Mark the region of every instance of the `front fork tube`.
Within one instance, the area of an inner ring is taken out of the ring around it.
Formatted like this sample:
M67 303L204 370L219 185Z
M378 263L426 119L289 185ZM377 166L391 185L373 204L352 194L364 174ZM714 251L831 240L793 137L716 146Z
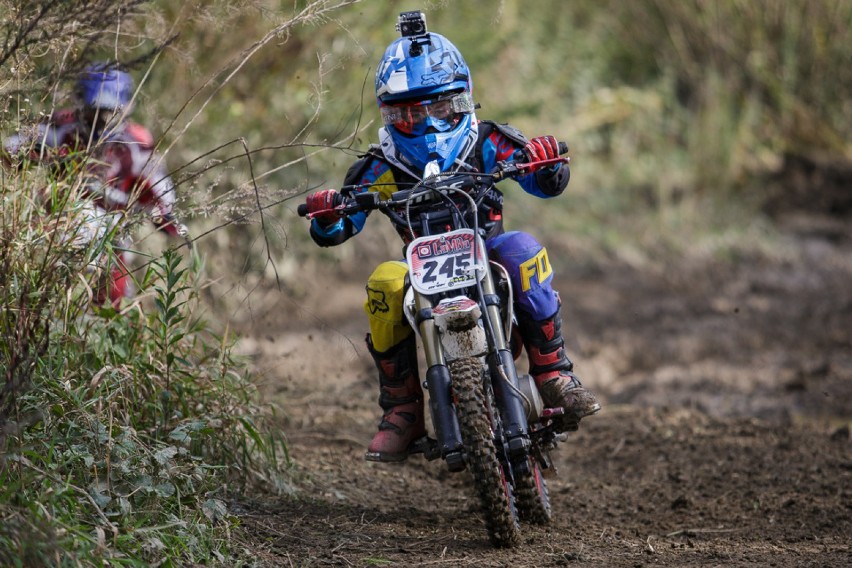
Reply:
M529 447L529 439L526 412L520 393L519 383L514 365L514 360L509 350L502 350L488 356L489 372L500 377L499 379L492 381L496 402L501 414L505 434L508 441L510 454L515 455L519 452L525 452Z
M455 411L455 406L452 398L451 377L447 366L439 364L430 367L426 374L426 382L429 393L429 406L436 437L442 457L446 458L450 454L460 450L463 445L459 424Z
M491 325L486 327L491 338L490 344L492 348L488 355L487 360L491 376L496 378L492 382L497 405L500 411L510 456L526 455L530 446L528 424L513 357L505 334L499 306L490 304L486 307ZM486 298L497 298L492 277L488 275L482 282L483 293Z
M445 458L464 447L452 397L451 378L441 347L438 331L431 314L432 302L426 297L416 292L414 293L416 317L427 366L425 385L429 393L429 407L441 456Z

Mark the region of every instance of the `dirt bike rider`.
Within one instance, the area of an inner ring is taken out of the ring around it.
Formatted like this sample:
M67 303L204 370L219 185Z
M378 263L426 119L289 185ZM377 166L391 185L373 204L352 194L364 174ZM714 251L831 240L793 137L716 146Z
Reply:
M528 139L511 127L475 118L470 72L460 52L448 39L436 33L425 33L425 20L421 35L405 35L390 44L380 62L375 83L377 99L384 125L379 131L379 142L349 168L344 184L352 191L379 191L384 197L421 179L427 163L436 159L442 172L472 168L487 173L501 160L511 161L516 150L524 149L533 161L559 157L558 142L552 135ZM564 351L559 295L552 287L553 272L544 247L532 236L520 231L504 232L502 224L502 196L496 188L479 211L490 258L502 264L511 276L520 331L530 362L530 371L547 406L565 408L562 427L573 430L581 419L601 409L594 395L580 384ZM379 403L384 412L378 431L369 445L366 457L372 461L401 461L407 457L410 444L425 435L423 393L418 376L415 334L403 315L403 290L407 267L403 261L387 261L378 266L368 280L365 308L371 329L365 340L378 368L380 393ZM306 206L314 215L309 232L319 246L336 246L361 232L367 215L360 213L341 219L328 210L346 201L347 189L341 194L334 190L322 190L307 197ZM516 180L527 193L544 199L560 195L568 184L570 173L567 163L521 177ZM395 227L406 242L411 240L404 227Z
M84 233L90 240L106 233L126 218L124 213L139 211L147 212L158 229L173 237L189 238L187 227L176 220L173 214L175 199L174 185L167 172L162 157L154 151L154 138L146 128L125 118L131 113L134 90L133 80L128 73L102 63L89 65L81 74L74 86L78 107L57 110L45 121L3 140L3 162L17 166L27 161L41 163L51 168L57 177L67 176L81 164L85 175L84 196L91 200L84 223L75 239ZM98 304L109 303L118 308L123 297L129 296L132 284L127 268L128 254L127 250L115 250L114 257L109 260L105 279L97 293ZM114 244L120 249L127 249L130 244L126 237L119 237Z

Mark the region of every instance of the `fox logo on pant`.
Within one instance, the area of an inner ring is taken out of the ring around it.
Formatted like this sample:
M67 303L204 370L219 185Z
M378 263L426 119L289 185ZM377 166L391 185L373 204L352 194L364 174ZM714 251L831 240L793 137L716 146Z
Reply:
M553 271L549 261L546 249L542 248L533 258L520 264L520 271L522 290L525 292L531 290L531 281L534 276L539 284L543 284L547 278L551 276Z
M368 287L367 290L369 302L369 307L370 313L375 314L378 312L387 313L390 309L386 301L384 292L379 290L375 290Z

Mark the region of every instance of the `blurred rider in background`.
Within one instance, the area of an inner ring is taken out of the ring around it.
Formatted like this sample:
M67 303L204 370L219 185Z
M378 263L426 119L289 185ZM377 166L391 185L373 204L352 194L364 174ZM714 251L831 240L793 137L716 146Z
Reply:
M75 175L82 175L82 197L88 200L82 225L71 239L88 246L93 240L107 238L113 242L113 254L103 255L100 268L104 276L97 292L97 303L119 308L122 298L132 295L132 281L127 267L130 243L125 226L131 213L143 212L149 215L156 227L172 237L188 238L188 229L174 218L175 188L166 170L162 156L154 151L154 138L147 128L127 119L133 108L134 84L130 74L104 63L97 63L86 68L77 79L75 87L77 107L54 111L47 121L25 129L3 140L2 157L6 165L21 165L26 162L35 162L49 167L56 178L69 180Z
M307 211L313 215L309 232L318 246L336 246L361 232L367 216L362 212L341 219L333 210L355 192L376 191L385 197L422 179L427 163L436 161L442 171L491 171L499 161L514 161L517 150L523 150L529 162L559 158L558 142L552 135L529 139L510 126L476 118L470 71L458 49L445 36L426 32L424 18L422 30L400 30L403 35L388 46L379 64L375 82L376 96L384 126L379 131L379 142L349 168L342 193L329 189L307 196ZM565 352L559 296L552 286L553 270L545 249L530 233L503 230L502 194L495 188L480 206L479 215L490 258L502 264L511 275L520 333L530 361L530 371L546 406L565 409L560 419L562 429L576 429L580 419L601 409L594 395L581 385ZM423 393L417 370L415 335L403 313L405 262L395 260L381 263L368 279L366 307L370 330L365 341L379 371L379 402L384 414L365 457L373 461L404 461L413 442L425 435ZM570 179L568 164L559 164L516 179L524 192L545 200L562 194ZM406 227L395 227L405 242L413 240Z

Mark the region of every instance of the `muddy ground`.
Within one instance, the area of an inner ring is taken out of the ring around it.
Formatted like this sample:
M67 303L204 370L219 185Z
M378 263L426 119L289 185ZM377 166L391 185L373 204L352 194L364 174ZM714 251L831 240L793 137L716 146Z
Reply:
M294 497L268 497L241 506L241 537L260 564L274 566L721 566L852 566L852 455L848 429L852 420L852 220L802 212L779 219L785 254L720 265L693 260L656 270L639 270L617 261L577 262L566 243L548 242L565 306L568 347L580 375L605 404L599 415L588 418L555 455L558 474L548 479L554 518L548 526L523 526L523 544L512 550L496 550L489 544L468 474L449 474L443 464L414 457L399 465L367 463L362 457L379 418L374 373L363 341L366 319L360 308L368 264L324 279L295 296L274 291L254 303L275 306L246 322L243 349L254 357L266 397L279 403L296 472Z

